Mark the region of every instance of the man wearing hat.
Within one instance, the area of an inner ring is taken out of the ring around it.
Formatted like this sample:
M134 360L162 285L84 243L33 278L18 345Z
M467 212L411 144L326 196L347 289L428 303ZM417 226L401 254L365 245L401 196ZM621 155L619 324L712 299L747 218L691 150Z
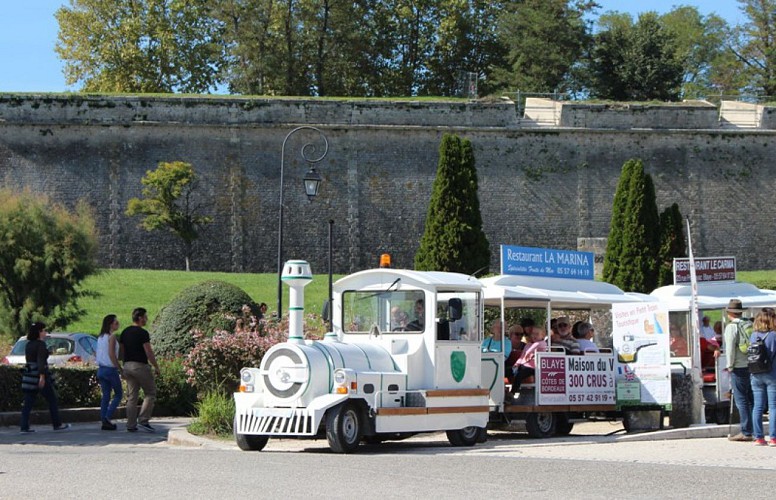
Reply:
M737 299L730 299L726 312L729 322L724 331L724 348L726 355L726 371L730 373L734 400L740 416L741 426L741 432L727 439L734 441L753 441L752 413L753 403L753 395L751 389L747 357L739 348L740 336L745 335L742 331L745 320L741 319L744 311L742 302Z

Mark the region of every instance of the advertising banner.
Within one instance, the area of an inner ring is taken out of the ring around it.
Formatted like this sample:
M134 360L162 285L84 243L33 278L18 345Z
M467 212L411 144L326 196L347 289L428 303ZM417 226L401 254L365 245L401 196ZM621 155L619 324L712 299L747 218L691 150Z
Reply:
M594 254L590 252L583 252L563 250L501 245L501 274L563 278L581 279L594 280Z
M536 378L538 385L538 404L543 405L598 405L615 404L616 399L615 372L615 358L610 354L565 355L565 353L543 352L536 355Z
M736 257L708 257L706 258L694 258L697 283L709 282L731 282L736 280ZM689 258L676 258L674 261L674 284L679 284L690 283L691 279L690 272L690 263Z
M621 406L652 404L666 406L671 404L671 382L668 311L661 303L624 303L612 305L613 344L616 355L617 404Z

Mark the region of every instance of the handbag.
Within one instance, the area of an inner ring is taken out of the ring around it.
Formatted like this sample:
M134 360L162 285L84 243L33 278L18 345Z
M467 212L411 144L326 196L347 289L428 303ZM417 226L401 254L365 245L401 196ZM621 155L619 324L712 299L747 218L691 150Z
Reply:
M39 389L38 385L39 381L39 369L37 363L27 363L22 373L22 378L21 387L22 391L38 391Z

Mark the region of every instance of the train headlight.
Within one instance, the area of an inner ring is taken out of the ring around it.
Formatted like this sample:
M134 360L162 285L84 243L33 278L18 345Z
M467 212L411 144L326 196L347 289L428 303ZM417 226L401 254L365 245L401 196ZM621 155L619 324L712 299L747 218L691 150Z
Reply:
M355 373L352 369L336 369L334 373L335 393L340 394L348 394L349 391L357 391L357 385Z
M254 388L255 378L253 372L248 368L242 368L240 375L240 380L239 393L248 392L246 393L254 392Z

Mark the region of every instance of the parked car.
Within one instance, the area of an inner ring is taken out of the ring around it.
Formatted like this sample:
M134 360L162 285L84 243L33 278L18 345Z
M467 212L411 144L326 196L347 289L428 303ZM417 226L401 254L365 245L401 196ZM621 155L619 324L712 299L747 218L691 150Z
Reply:
M49 365L65 365L69 363L79 363L96 364L96 357L97 339L92 335L84 333L50 333L45 340L50 354L48 360ZM25 350L28 340L23 336L15 344L9 354L2 359L2 364L21 365L25 364Z

